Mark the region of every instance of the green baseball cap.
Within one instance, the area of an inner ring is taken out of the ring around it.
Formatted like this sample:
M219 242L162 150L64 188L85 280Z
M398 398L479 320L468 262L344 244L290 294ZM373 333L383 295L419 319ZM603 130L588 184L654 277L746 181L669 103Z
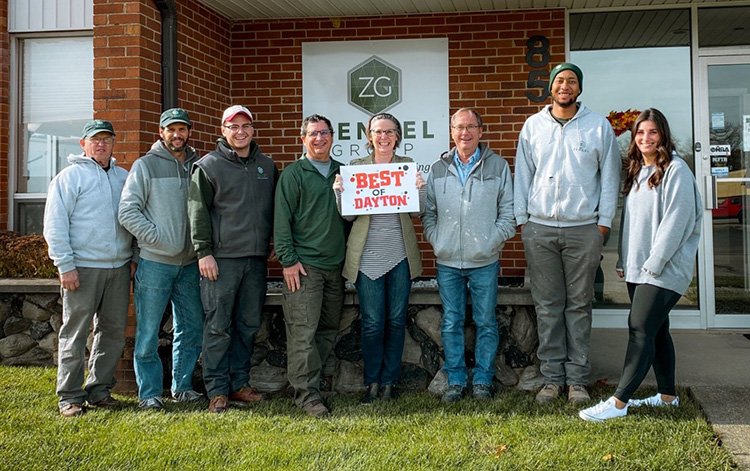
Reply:
M555 78L559 73L565 70L569 70L574 72L578 78L580 93L584 92L583 91L583 75L581 69L573 63L569 63L565 62L558 65L553 68L550 73L549 83L549 87L550 93Z
M173 108L165 111L161 114L159 126L163 129L173 123L177 122L186 124L190 129L191 125L191 122L187 112L183 109L179 108Z
M100 132L107 132L114 136L116 136L112 125L109 121L101 120L94 120L86 123L83 128L82 133L83 139L88 138Z

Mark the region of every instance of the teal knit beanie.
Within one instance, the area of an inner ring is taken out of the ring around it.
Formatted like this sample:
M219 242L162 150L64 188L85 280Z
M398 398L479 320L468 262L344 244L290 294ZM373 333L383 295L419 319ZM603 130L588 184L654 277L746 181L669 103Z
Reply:
M549 86L550 93L555 78L559 73L565 70L569 70L574 72L577 76L579 84L580 93L584 92L583 91L583 75L581 69L573 63L564 62L554 67L550 73Z

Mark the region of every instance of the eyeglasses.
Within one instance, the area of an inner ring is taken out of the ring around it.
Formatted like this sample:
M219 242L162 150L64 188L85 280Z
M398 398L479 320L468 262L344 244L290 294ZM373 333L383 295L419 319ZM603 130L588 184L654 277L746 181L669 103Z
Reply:
M326 138L332 135L332 131L327 129L326 130L316 131L310 131L305 134L309 137L314 138L315 138L319 136L319 134L322 138Z
M468 131L471 133L475 132L480 126L472 124L466 126L460 125L456 126L452 126L453 129L460 133L464 131Z
M235 124L231 125L224 125L224 129L225 128L229 130L233 133L237 133L241 128L243 132L244 132L248 133L252 128L253 130L253 124L251 123L247 123L240 126Z
M113 143L114 139L110 137L106 137L108 138L89 138L88 140L93 143L98 145L99 144L109 145Z
M379 137L383 135L384 134L389 137L391 137L395 136L397 130L393 129L382 130L380 129L374 129L370 131L372 132L371 133Z

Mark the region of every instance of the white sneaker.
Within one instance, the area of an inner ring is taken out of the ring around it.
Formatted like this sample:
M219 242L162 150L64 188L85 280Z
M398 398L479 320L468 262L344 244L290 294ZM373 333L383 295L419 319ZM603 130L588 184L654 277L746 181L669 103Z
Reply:
M679 406L679 397L676 396L674 400L670 402L665 402L662 398L660 392L655 395L644 399L632 399L628 401L628 406L632 407L649 406L655 407L666 406Z
M579 413L579 417L587 421L598 422L602 422L609 419L620 417L627 415L628 404L622 409L617 409L614 396L609 398L609 399L589 408L581 410Z

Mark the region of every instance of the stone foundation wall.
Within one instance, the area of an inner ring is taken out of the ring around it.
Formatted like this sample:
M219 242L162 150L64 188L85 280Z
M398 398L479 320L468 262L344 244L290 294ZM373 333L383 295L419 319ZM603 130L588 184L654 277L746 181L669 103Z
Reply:
M499 305L496 311L500 336L500 343L495 363L497 388L514 387L529 390L541 387L542 382L535 353L538 342L533 309L527 306ZM428 390L440 394L445 386L445 376L440 370L444 362L444 352L440 332L442 310L441 306L421 305L410 305L408 313L406 339L402 362L402 372L398 387L403 390ZM271 393L283 391L287 386L285 374L286 360L286 343L282 311L278 308L264 313L262 326L256 337L251 384L260 391ZM347 306L344 311L334 351L333 363L328 364L324 372L331 376L333 389L341 393L354 393L364 391L363 376L363 364L360 336L361 322L357 306ZM465 330L467 364L471 367L474 363L475 324L468 321Z
M54 294L26 294L4 293L0 295L0 364L10 366L55 366L57 362L58 333L62 322L62 308L60 295Z
M0 298L0 364L16 366L57 366L57 336L62 320L61 298L58 293L30 292L9 292L9 286L4 286ZM515 304L499 304L496 310L500 340L495 366L496 387L532 390L540 387L542 383L535 354L538 342L534 310L527 292L520 288L502 288L498 298ZM442 310L435 288L413 291L409 309L401 379L397 387L403 390L426 390L439 394L445 386L445 376L440 370L444 362L444 352L440 332ZM251 385L261 391L272 393L285 391L288 386L286 375L286 340L284 320L278 293L270 292L261 327L256 336L252 360ZM333 354L324 370L324 375L331 378L332 389L341 393L364 392L362 352L360 342L361 322L355 293L349 292ZM172 329L171 315L167 311L162 327L159 350L165 369L164 385L167 390L170 384ZM469 308L465 330L467 364L472 367L475 332ZM199 367L193 379L197 390L203 389ZM126 352L132 352L132 339L128 339Z

